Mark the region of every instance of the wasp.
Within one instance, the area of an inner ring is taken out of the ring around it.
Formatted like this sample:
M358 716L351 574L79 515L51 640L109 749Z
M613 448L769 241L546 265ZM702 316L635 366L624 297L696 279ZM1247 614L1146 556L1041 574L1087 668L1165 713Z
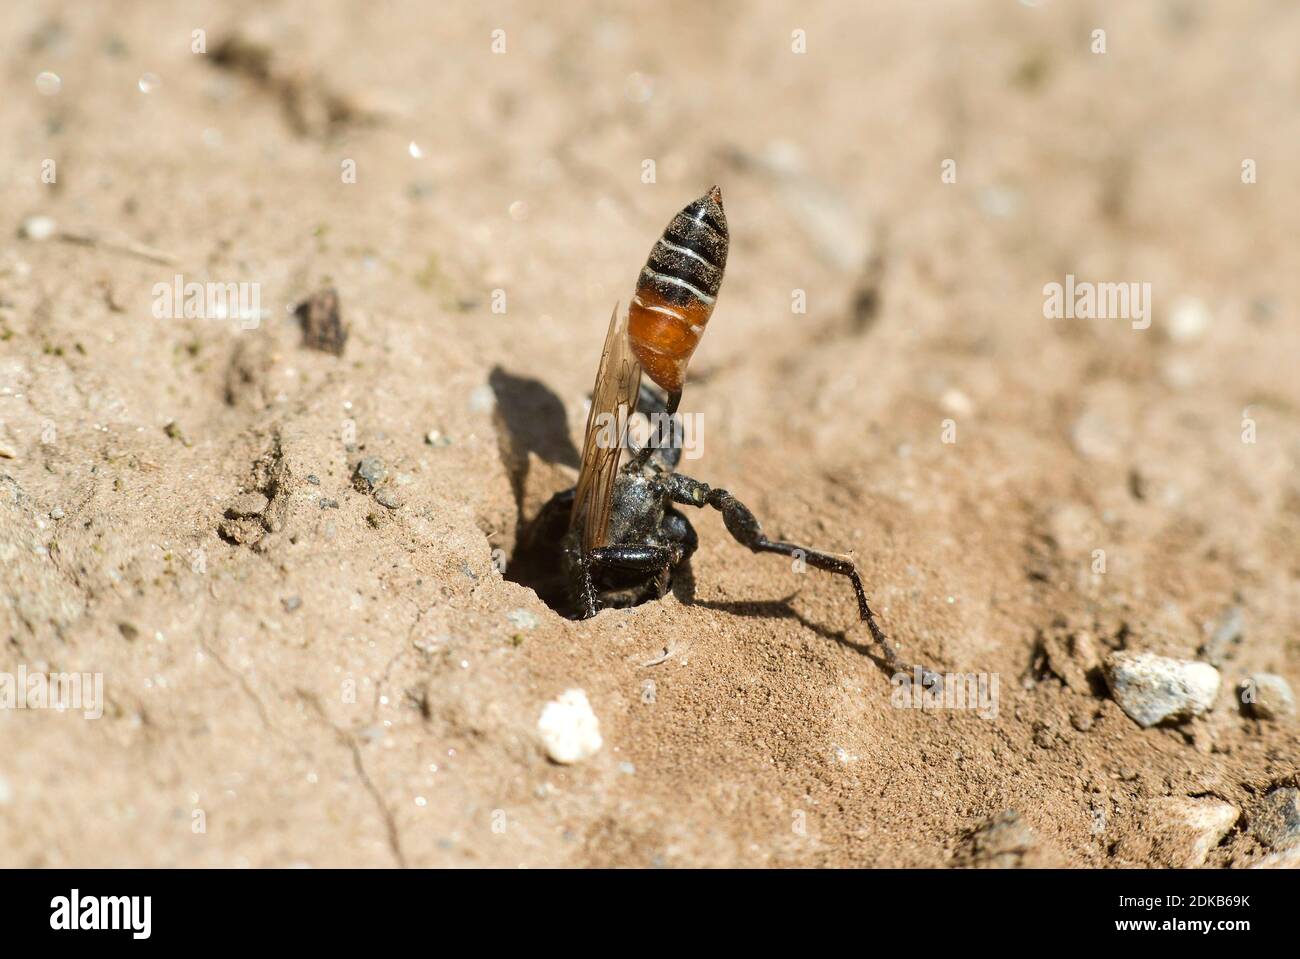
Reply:
M699 538L681 507L712 508L721 513L727 531L753 553L772 553L801 560L808 566L847 578L854 590L859 613L892 669L907 670L877 623L856 566L847 558L767 537L752 512L730 492L676 472L681 455L679 406L687 368L716 304L727 261L729 233L720 190L716 187L678 212L656 242L640 274L626 317L614 306L594 384L576 486L553 496L525 531L521 545L541 567L561 571L567 587L566 614L579 619L592 617L602 608L632 606L667 594L674 574L695 553ZM631 448L627 430L628 419L638 410L659 424L641 449ZM663 394L640 384L643 371ZM625 447L630 460L619 468Z

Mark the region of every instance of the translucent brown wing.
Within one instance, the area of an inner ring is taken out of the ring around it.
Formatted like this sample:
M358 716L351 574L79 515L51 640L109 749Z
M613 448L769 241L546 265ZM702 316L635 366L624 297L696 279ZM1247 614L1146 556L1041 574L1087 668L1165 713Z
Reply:
M581 524L583 552L605 545L613 500L613 494L628 417L635 411L642 371L628 343L626 319L616 304L611 318L595 383L585 433L580 471L577 483L570 525L571 530Z

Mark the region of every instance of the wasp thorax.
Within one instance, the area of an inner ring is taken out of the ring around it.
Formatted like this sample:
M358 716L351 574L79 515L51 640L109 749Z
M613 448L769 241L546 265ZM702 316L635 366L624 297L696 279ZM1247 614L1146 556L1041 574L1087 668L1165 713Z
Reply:
M629 310L628 339L643 369L657 385L672 394L681 391L688 363L699 342L713 310L725 270L729 243L729 236L720 190L716 186L686 207L675 216L653 248L640 276Z

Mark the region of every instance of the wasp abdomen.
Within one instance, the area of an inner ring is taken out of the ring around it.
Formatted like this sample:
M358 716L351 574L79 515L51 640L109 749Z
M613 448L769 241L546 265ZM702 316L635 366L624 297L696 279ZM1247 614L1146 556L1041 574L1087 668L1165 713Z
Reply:
M640 364L655 383L672 394L681 390L687 365L711 316L724 274L729 244L729 236L719 188L715 187L677 214L654 246L640 276L629 310L628 338Z

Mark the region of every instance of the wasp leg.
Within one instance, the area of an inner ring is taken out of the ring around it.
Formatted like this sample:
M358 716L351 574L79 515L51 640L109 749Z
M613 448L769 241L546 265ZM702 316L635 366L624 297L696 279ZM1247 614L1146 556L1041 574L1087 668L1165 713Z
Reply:
M593 574L602 570L616 570L635 573L653 573L655 577L655 590L658 597L662 597L666 591L671 569L679 563L683 556L683 546L675 543L665 546L644 544L612 545L592 549L579 560L575 588L581 618L585 619L595 615L597 608Z
M668 394L666 403L657 422L657 428L647 441L646 446L640 449L633 460L625 467L630 473L643 469L653 453L660 449L666 441L671 442L680 438L676 436L677 422L674 418L680 403L682 392L679 390ZM665 458L671 460L673 469L680 458L680 449L674 459L669 451L665 453ZM673 435L665 437L664 422L669 424L668 428Z
M662 415L667 414L667 394L662 395L655 389L642 382L639 389L637 411L648 418L652 418L657 413Z
M657 473L672 472L677 468L683 453L683 428L680 418L668 410L667 396L660 394L648 385L643 383L640 388L638 407L638 412L645 416L650 422L667 423L670 434L667 438L667 445L660 445L656 448L647 465ZM642 451L629 445L629 454L634 457Z
M594 617L597 611L596 597L592 579L590 562L584 557L579 557L577 561L572 567L571 584L578 619L586 619Z
M737 541L756 553L764 552L775 553L803 560L809 566L849 578L855 591L861 620L866 622L873 640L880 648L891 668L898 672L911 672L910 668L893 649L870 608L861 579L853 563L846 559L798 545L769 539L763 534L760 524L749 509L726 490L713 488L702 482L679 474L674 474L662 480L669 498L678 503L700 507L709 506L721 512L727 529ZM934 675L922 670L928 676Z
M663 519L660 525L660 532L661 536L671 542L681 544L683 561L688 560L698 548L698 537L692 525L684 514L669 505L665 510Z
M682 558L682 547L676 544L669 546L644 544L640 545L615 545L593 548L587 555L588 565L596 569L614 569L635 572L649 572L673 565Z
M685 605L693 605L695 593L695 581L689 562L698 547L698 537L691 524L685 515L672 506L667 506L660 527L660 535L665 541L682 544L682 561L674 566L669 582L665 583L665 593L670 586Z
M672 569L680 563L684 554L683 544L674 543L669 545L622 545L599 547L590 552L588 561L591 567L597 569L612 569L630 572L654 573L654 591L656 598L661 598L667 591Z

